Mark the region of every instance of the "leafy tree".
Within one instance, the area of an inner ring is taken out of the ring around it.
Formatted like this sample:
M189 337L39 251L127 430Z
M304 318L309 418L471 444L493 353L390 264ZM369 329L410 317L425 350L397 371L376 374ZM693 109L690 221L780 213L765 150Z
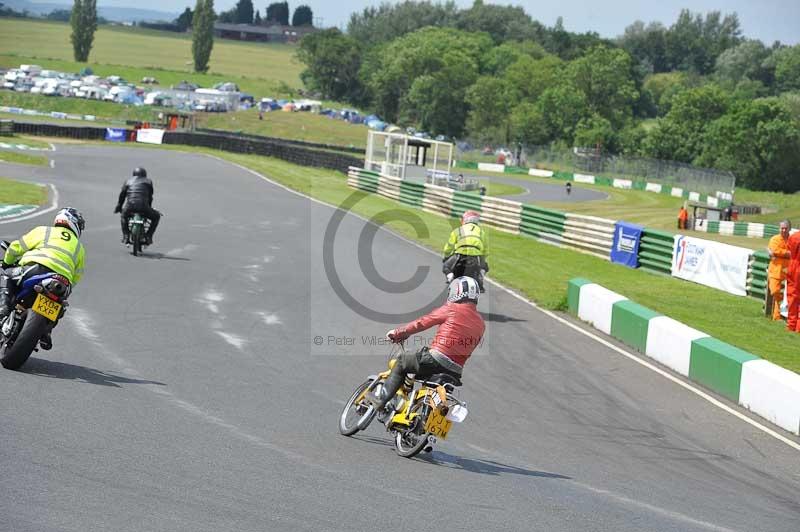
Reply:
M456 28L470 32L487 32L496 44L513 40L532 40L543 42L545 37L545 28L539 23L535 21L519 6L505 6L490 4L486 4L481 0L475 0L473 4L469 9L458 12Z
M288 1L276 2L269 4L266 11L266 22L288 26L289 24L289 10Z
M334 100L346 100L357 103L362 99L362 88L359 77L362 59L361 52L361 45L354 39L341 33L338 29L334 28L306 35L301 41L297 53L298 59L307 66L306 70L301 74L301 78L306 86L315 91L321 92L324 98Z
M614 127L620 127L632 114L632 106L639 96L632 75L630 56L623 50L609 48L601 45L592 49L583 56L569 63L566 72L566 76L576 88L583 92L588 105L593 112L609 120Z
M470 138L481 141L500 140L509 141L510 110L516 100L513 89L506 80L492 76L482 76L466 91L466 101L470 109L467 116L466 127Z
M436 124L434 132L452 135L460 133L464 126L467 108L464 102L466 90L478 77L480 60L492 45L491 40L484 34L473 34L447 28L424 28L373 50L367 57L362 68L362 78L371 93L376 112L390 121L396 121L401 117L417 119L426 124ZM424 103L424 109L414 110L413 105L423 103L424 96L423 87L435 89L430 99L441 106L441 112L431 113L431 102ZM408 97L413 87L413 98Z
M257 11L256 9L253 23L258 26L262 25L262 20L260 14L258 10Z
M252 0L239 0L235 6L235 10L236 16L235 22L239 24L252 24L253 20L254 12L254 8Z
M632 58L640 64L645 72L652 73L658 73L667 71L666 42L667 31L661 23L652 22L646 26L643 21L637 21L625 28L624 35L617 39L618 44L630 54Z
M194 63L194 70L197 72L207 72L209 62L213 46L213 29L214 21L216 17L213 6L213 0L197 0L194 12L193 20L192 43L192 51Z
M174 24L178 27L179 31L184 32L188 30L192 25L193 11L187 6L184 11L175 19Z
M573 85L567 83L547 89L536 102L538 111L542 118L548 138L562 140L568 143L572 143L576 126L582 118L589 116L591 112L586 97L582 91Z
M800 162L800 126L778 99L771 98L752 101L740 101L729 112L710 125L706 134L703 153L697 160L698 164L735 171L741 184L749 188L793 192L800 190L800 177L797 172Z
M795 46L782 48L773 52L771 59L775 66L775 80L777 88L781 91L787 91L800 90L800 44Z
M657 116L665 116L671 107L671 100L676 94L697 85L696 80L684 72L671 72L667 73L660 73L649 76L645 79L642 90L651 95L651 99L656 107Z
M580 120L575 128L574 145L582 147L592 147L599 146L607 150L615 151L616 134L614 129L609 121L596 113Z
M504 76L514 90L518 98L533 102L547 89L560 83L563 74L564 64L557 56L549 55L540 59L536 60L528 56L522 56L507 69Z
M93 42L95 32L97 28L97 21L96 0L74 0L70 21L72 29L71 40L73 47L74 59L78 62L87 62Z
M490 75L502 75L508 67L523 57L535 59L540 59L549 55L545 50L542 45L533 41L523 41L521 42L507 42L492 48L481 58L481 72Z
M313 26L313 13L310 7L306 5L301 5L296 8L292 17L292 26Z
M418 2L406 0L395 4L384 2L379 6L366 8L360 13L353 13L349 20L346 33L367 47L390 41L428 26L439 27L454 27L458 16L458 10L454 2L450 0L444 3L433 4L429 1Z
M233 6L228 10L220 12L217 16L216 20L222 23L235 24L237 21L237 7Z
M545 144L551 140L545 119L537 105L529 102L523 102L515 107L512 112L510 118L510 135L512 140L520 142L530 145L541 145Z
M773 74L765 64L770 52L760 40L747 40L736 46L723 51L716 60L715 75L720 84L726 87L733 87L743 80L759 81L765 84L772 84Z
M63 22L68 22L71 18L71 9L56 9L47 14L45 17L47 20L51 20ZM7 16L2 14L2 10L0 8L0 16Z
M668 64L671 69L691 71L705 75L711 73L717 58L723 51L737 45L741 40L741 33L737 14L727 15L722 19L720 12L716 11L706 14L705 20L701 14L693 15L689 10L683 9L680 14L677 21L671 26L666 36L666 52Z
M707 85L702 87L685 90L674 97L670 111L648 135L642 148L646 154L655 158L675 160L690 163L698 157L704 148L706 129L712 122L725 114L730 104L730 96L716 85Z

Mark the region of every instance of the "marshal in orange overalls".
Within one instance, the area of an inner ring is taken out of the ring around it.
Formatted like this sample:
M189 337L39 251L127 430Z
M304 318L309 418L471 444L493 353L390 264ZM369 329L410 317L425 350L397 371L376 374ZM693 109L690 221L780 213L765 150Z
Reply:
M787 241L787 247L791 256L789 263L787 274L787 291L788 307L787 330L792 331L798 331L798 311L800 311L800 232L796 232L789 237Z
M790 255L787 242L789 235L789 227L787 223L782 223L780 227L781 233L773 236L769 241L768 247L771 258L768 268L768 288L773 297L772 320L781 320L780 309L783 298L783 283L786 278Z

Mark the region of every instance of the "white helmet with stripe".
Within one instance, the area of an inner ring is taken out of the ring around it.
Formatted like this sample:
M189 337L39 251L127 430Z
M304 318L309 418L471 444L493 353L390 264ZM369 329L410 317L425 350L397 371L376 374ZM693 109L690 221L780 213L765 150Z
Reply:
M59 210L54 219L53 225L65 227L73 231L76 236L80 237L84 228L85 224L84 218L80 212L73 208L69 207Z
M467 300L477 303L479 298L480 292L477 281L471 277L463 276L455 279L450 283L447 300L449 302L459 302Z

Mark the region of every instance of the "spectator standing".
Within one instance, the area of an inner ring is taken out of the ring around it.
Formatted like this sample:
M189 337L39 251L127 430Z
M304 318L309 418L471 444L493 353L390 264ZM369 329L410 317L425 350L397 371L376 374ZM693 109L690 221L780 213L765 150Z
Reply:
M788 314L787 319L787 331L798 331L798 311L800 311L800 231L790 235L787 241L787 246L790 256L786 279L787 283Z
M686 208L685 204L681 206L678 215L678 230L683 230L688 229L688 212Z
M768 250L770 257L770 263L768 267L768 289L773 298L772 319L777 321L781 319L780 308L783 298L783 284L786 279L790 256L788 245L789 234L791 229L791 224L789 220L785 220L780 223L780 233L770 238L768 245Z

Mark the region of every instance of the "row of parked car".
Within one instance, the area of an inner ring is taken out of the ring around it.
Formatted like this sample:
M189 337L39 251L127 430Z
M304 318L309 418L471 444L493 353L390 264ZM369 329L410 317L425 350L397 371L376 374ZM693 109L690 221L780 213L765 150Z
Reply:
M67 73L44 69L37 65L23 65L19 67L0 72L2 79L2 88L15 91L50 96L72 97L107 101L125 104L162 106L194 111L223 112L236 110L241 105L253 105L254 99L252 95L241 93L237 84L228 82L220 83L209 89L201 88L197 85L184 81L170 88L151 86L158 81L151 77L142 78L141 83L151 87L141 87L118 76L101 77L93 74L88 68L80 74Z

